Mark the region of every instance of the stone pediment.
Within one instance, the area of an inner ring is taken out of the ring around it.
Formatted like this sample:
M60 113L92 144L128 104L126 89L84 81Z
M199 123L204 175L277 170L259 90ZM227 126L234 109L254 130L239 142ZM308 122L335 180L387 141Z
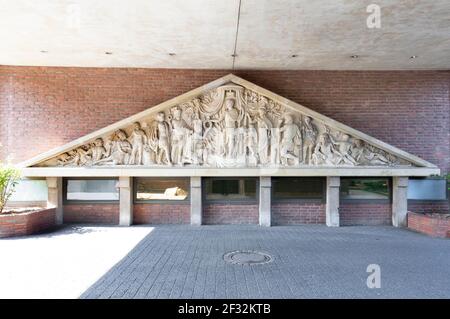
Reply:
M420 167L435 168L432 164L309 109L231 74L151 108L22 163L23 167L70 168L190 168L307 168L332 167L359 168L363 167L400 168Z

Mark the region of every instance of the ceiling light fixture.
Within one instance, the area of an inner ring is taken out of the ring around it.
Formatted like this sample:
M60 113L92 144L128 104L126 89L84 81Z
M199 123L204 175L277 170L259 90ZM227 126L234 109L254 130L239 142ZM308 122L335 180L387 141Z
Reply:
M351 55L350 58L355 59L359 58L359 56L357 55Z
M170 56L174 56L177 54L172 52L167 54Z
M413 55L409 58L411 59L415 59L419 56L416 55Z
M106 51L105 54L108 55L112 55L113 53L114 52Z

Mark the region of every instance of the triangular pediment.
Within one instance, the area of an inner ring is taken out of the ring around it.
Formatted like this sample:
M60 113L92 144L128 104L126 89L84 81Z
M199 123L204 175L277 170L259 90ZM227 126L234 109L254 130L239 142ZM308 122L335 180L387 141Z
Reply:
M212 82L87 135L22 163L21 167L42 167L137 168L185 167L202 168L262 168L271 167L294 168L327 167L387 167L392 168L421 167L436 168L433 164L374 138L267 90L234 75L230 74Z

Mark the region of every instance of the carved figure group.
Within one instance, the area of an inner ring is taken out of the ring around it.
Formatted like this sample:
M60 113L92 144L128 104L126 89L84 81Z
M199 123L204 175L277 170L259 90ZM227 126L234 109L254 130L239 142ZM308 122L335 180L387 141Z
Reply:
M344 132L329 127L323 123L294 110L288 110L283 106L266 97L237 85L225 85L203 94L192 100L156 114L117 131L109 136L96 139L90 143L82 145L55 158L53 165L68 166L116 165L141 165L145 166L160 165L187 165L211 167L261 166L299 167L307 165L314 166L353 166L358 165L375 166L392 165L404 162L392 155Z

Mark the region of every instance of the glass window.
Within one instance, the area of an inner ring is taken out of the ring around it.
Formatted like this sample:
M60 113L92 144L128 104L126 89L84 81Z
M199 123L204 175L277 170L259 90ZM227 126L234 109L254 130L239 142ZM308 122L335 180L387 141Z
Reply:
M389 199L389 178L342 178L341 181L340 194L342 199Z
M205 200L256 200L256 192L257 185L256 178L204 178Z
M447 187L445 179L410 179L408 185L408 199L419 200L447 200Z
M116 179L65 179L66 185L66 200L71 201L115 201L119 199L119 192Z
M19 181L15 188L15 191L10 198L10 202L46 202L48 198L48 191L47 184L46 180L39 180L25 179Z
M284 178L272 178L272 185L274 200L279 199L320 199L324 198L324 179L320 178L314 178L288 177Z
M189 189L190 185L189 178L135 178L135 199L139 201L153 201L157 200L172 201L177 201L187 200L189 195Z

